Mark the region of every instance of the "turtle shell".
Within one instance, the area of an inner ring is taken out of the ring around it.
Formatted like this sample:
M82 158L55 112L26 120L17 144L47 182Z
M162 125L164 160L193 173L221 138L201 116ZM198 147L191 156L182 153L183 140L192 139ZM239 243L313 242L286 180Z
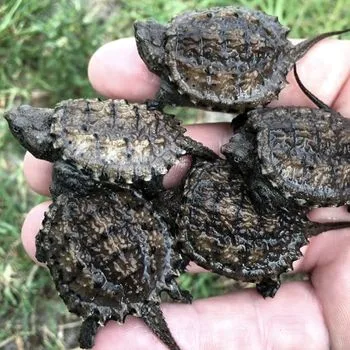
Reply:
M285 84L285 78L291 66L290 51L293 47L286 37L289 29L281 25L277 18L255 10L228 6L230 7L218 7L200 11L188 12L174 18L166 31L165 62L169 69L171 79L176 85L180 94L186 94L192 102L227 110L251 107L261 104L265 104L275 98Z
M198 163L192 168L185 185L184 195L178 221L180 239L182 250L188 257L199 265L214 272L242 281L258 283L258 289L265 296L273 296L279 287L279 274L292 269L292 263L301 256L300 248L308 242L306 236L306 226L308 221L305 214L297 209L272 211L266 215L260 215L256 210L250 199L249 190L240 173L236 171L227 162L219 161L214 163L202 162Z
M100 190L80 198L73 194L58 196L46 214L42 228L37 237L36 242L37 251L36 256L39 261L47 264L60 295L71 312L83 317L84 321L81 332L80 343L82 347L92 347L95 333L99 325L103 325L109 320L124 322L125 317L130 314L141 317L170 349L179 350L164 320L160 307L160 293L165 290L173 299L189 302L189 296L178 288L175 278L188 262L173 250L173 240L167 225L163 220L143 198L134 191L124 190L113 192Z
M77 99L64 101L56 106L51 127L51 133L54 139L53 147L61 150L63 160L72 163L78 168L91 173L94 179L115 182L133 183L140 180L147 181L159 178L166 174L169 168L176 163L179 157L187 153L213 159L216 155L201 144L183 135L186 131L173 116L167 115L158 110L149 110L146 105L132 104L124 100Z
M231 146L224 146L224 148L239 149L242 138L251 140L255 155L254 169L249 170L260 173L286 198L293 197L299 204L309 206L336 206L350 203L350 120L333 111L298 107L280 107L271 109L258 109L247 113L247 121L230 140Z
M293 64L298 60L317 42L327 37L348 32L349 29L321 34L293 46L287 38L289 29L280 24L277 17L270 16L260 11L239 7L227 6L229 7L216 7L198 11L186 12L173 18L169 24L164 26L154 21L135 22L135 35L138 51L150 71L160 76L161 84L155 102L159 105L169 104L187 106L194 106L221 111L235 111L242 112L267 103L276 98L286 83L286 76Z

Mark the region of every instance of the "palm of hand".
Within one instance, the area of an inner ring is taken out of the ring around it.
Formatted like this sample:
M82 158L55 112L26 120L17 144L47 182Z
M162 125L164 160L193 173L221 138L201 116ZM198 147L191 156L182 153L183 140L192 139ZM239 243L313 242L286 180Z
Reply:
M301 349L350 349L350 335L348 331L350 324L350 278L348 274L350 263L350 229L343 229L322 234L312 239L309 246L302 248L304 257L294 264L295 271L310 272L310 281L288 283L283 285L274 299L264 299L251 289L225 296L196 301L191 305L164 305L163 310L172 333L182 349ZM91 59L89 67L89 78L95 89L105 96L140 101L153 97L159 86L159 79L148 71L139 57L133 39L126 39L107 44L97 51ZM350 117L350 101L347 97L350 93L350 42L329 40L316 45L298 64L298 73L309 90L346 117ZM97 334L95 349L165 349L164 345L137 319L131 318L121 328L112 321ZM220 148L231 137L229 124L210 124L188 126L188 135L218 152ZM27 154L25 160L25 173L30 186L39 193L48 194L51 175L51 164ZM28 215L22 229L23 243L30 256L34 258L35 246L34 238L38 230L48 203L43 203L33 209ZM288 78L290 84L281 92L279 101L274 101L272 105L284 105L313 106L299 89L290 74ZM309 216L312 221L350 221L350 214L343 208L324 208L312 211ZM165 185L170 187L177 183L188 169L190 159L184 158L177 166L173 167L164 180Z

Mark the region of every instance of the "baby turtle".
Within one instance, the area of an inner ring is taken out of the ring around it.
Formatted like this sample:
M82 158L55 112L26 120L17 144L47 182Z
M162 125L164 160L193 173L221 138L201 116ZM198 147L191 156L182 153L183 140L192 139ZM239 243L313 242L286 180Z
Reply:
M330 229L350 227L350 223L327 224L311 223L306 216L306 212L297 207L282 210L278 208L272 210L265 215L261 215L255 208L250 199L250 191L241 174L233 169L227 162L218 161L214 163L200 162L194 165L187 179L181 208L178 219L179 235L183 253L199 265L214 272L237 280L256 283L258 292L265 297L273 297L280 286L280 275L287 271L291 271L293 262L301 256L300 248L308 243L308 237Z
M295 46L286 38L289 30L278 22L277 18L256 10L230 6L226 7L216 7L200 11L186 12L175 17L169 24L165 26L153 21L135 22L135 35L139 53L149 70L160 76L161 84L156 100L160 104L190 105L222 111L242 111L266 104L276 97L286 83L286 76L293 64L303 56L313 44L329 36L346 32L347 30L322 34L314 38L306 40Z
M350 121L324 104L314 96L302 85L295 70L297 80L302 89L320 109L316 109L300 107L284 107L257 109L246 113L247 120L245 124L237 130L228 143L222 147L223 154L240 169L245 178L248 182L253 196L258 207L264 208L284 205L287 198L292 198L305 207L336 206L350 204Z
M85 172L95 179L110 183L116 183L159 182L170 167L176 163L179 157L187 153L207 159L213 159L218 158L213 152L201 144L184 135L185 131L178 120L157 110L149 110L146 105L129 103L124 100L77 99L64 101L58 104L55 109L39 108L24 105L13 109L5 115L9 123L10 129L26 149L36 157L50 161L64 160Z
M99 190L80 197L74 193L58 195L46 214L42 228L36 239L37 252L36 256L39 261L47 264L59 292L70 311L84 318L79 339L81 348L93 347L95 335L99 326L104 324L109 320L123 322L128 314L140 317L169 348L175 350L180 350L169 330L160 308L160 293L166 291L173 299L185 302L191 301L189 294L180 290L175 279L189 262L173 250L173 240L168 226L163 219L154 209L151 204L147 202L135 191L120 188L117 192Z

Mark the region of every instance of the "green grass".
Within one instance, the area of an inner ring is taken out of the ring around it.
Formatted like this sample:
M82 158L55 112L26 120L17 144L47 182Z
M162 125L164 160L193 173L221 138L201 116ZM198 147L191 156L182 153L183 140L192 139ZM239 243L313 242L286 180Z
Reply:
M291 28L291 37L307 37L322 32L349 27L350 9L348 0L312 0L302 3L298 0L256 0L248 1L216 0L183 1L153 0L88 1L78 0L63 0L56 2L45 0L4 0L0 4L0 112L17 103L26 102L49 106L65 98L86 97L96 95L88 84L86 69L89 58L96 49L105 42L133 34L132 25L134 20L154 18L164 23L177 13L190 9L237 4L260 9L279 17L280 21ZM28 190L22 172L23 151L9 134L4 120L0 119L0 314L0 348L9 348L15 344L24 348L47 349L61 349L75 346L74 340L70 342L59 332L68 324L65 330L69 333L71 322L75 320L68 312L57 296L48 273L44 269L38 268L26 257L20 242L20 226L28 210L44 199ZM223 278L209 274L203 274L194 277L185 273L180 280L184 288L190 289L197 298L220 294L232 289L232 283ZM195 120L195 114L191 113L191 121Z

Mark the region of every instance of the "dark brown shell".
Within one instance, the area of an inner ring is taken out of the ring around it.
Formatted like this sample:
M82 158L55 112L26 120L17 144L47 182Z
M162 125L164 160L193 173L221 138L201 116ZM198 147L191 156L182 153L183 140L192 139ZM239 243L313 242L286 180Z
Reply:
M189 296L178 289L175 278L187 263L181 256L173 251L173 241L166 223L141 196L135 192L127 190L121 190L115 193L99 191L80 198L73 194L58 196L44 219L43 226L36 240L37 252L36 256L39 261L47 264L59 292L70 311L82 316L84 320L80 340L82 347L92 347L94 336L99 324L105 324L109 319L123 322L126 316L130 314L141 317L170 349L179 349L171 335L160 309L160 292L165 291L174 299L189 302Z
M185 130L173 116L167 115L157 110L149 110L146 105L132 104L122 100L110 100L102 101L95 99L88 100L79 99L63 101L56 107L51 128L51 133L54 138L54 148L62 150L62 159L73 164L78 168L90 172L95 180L102 179L111 183L118 182L132 183L140 180L149 181L158 178L167 173L168 169L177 162L179 157L187 153L210 158L216 158L214 153L199 143L183 135Z
M304 41L294 46L287 39L288 28L281 25L277 18L256 10L239 7L228 6L210 8L205 10L186 12L175 17L169 24L164 26L154 21L135 22L135 35L138 51L150 71L160 76L161 80L160 89L156 97L156 102L161 105L170 104L188 106L195 106L222 111L242 111L266 104L277 97L286 82L286 77L293 64L303 56L312 45L329 36L341 34L350 30L324 33Z
M278 93L285 84L285 78L290 67L289 57L292 45L286 38L289 29L281 25L276 18L255 10L236 7L219 7L205 10L185 13L174 18L166 31L165 62L169 68L172 80L180 92L186 94L193 102L208 105L218 105L230 109L233 104L239 107L242 103L251 107L260 104L264 104L276 97Z
M191 171L185 186L184 196L178 222L180 238L184 254L201 266L212 271L238 280L258 283L264 296L273 296L278 287L280 274L292 269L292 263L301 256L300 248L307 244L306 229L308 220L304 214L295 210L271 212L267 215L258 215L250 199L248 189L240 174L233 171L229 164L222 162L217 162L212 164L203 162L195 165ZM273 288L266 290L267 285L273 285Z
M318 109L295 107L280 107L272 109L259 109L247 113L247 121L223 148L224 153L233 160L237 160L243 140L248 140L253 150L250 156L254 162L251 169L245 169L241 166L242 171L249 176L248 172L261 173L266 180L286 198L293 197L299 204L309 206L329 206L350 204L350 121L335 112ZM240 160L235 166L240 167Z

